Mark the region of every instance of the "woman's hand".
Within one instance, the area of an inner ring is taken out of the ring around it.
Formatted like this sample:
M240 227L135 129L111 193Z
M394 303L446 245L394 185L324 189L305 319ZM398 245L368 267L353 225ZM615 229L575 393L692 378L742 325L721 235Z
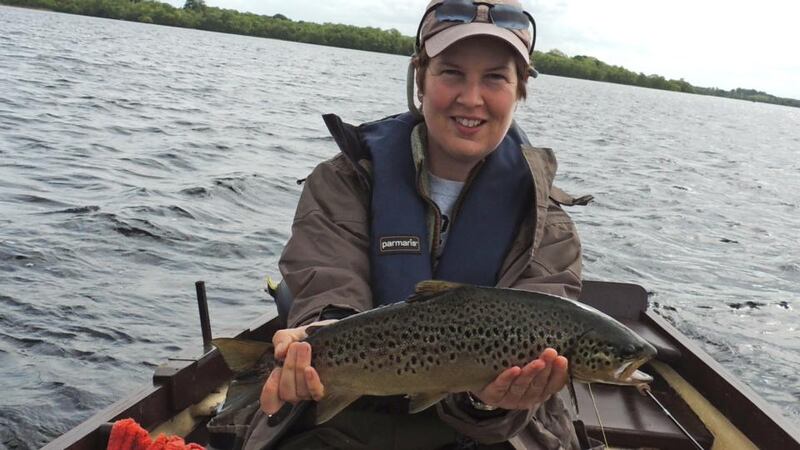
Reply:
M283 362L283 366L275 368L270 374L262 390L260 399L261 409L268 414L275 414L287 402L296 403L303 400L320 400L324 395L324 388L317 372L311 365L312 350L310 344L301 341L307 337L306 328L313 326L325 326L337 320L325 320L300 327L280 330L275 333L272 340L275 351L275 359Z
M510 368L501 373L497 378L486 386L479 392L472 394L486 404L492 406L510 410L532 409L537 407L563 388L568 378L567 367L568 363L565 357L558 355L557 351L551 348L546 348L538 358L521 368L516 366Z

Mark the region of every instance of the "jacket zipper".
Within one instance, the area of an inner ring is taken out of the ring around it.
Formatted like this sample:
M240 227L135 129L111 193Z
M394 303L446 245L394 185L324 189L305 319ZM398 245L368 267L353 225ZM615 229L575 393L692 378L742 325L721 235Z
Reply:
M432 267L435 269L436 263L436 255L438 250L441 228L441 212L437 204L422 190L421 175L422 170L418 168L416 176L416 185L417 191L420 196L435 213L434 218L433 236L431 241L431 249L430 254Z
M452 225L455 221L457 217L464 202L466 194L469 188L479 172L481 167L484 163L485 159L480 161L479 161L469 174L467 179L464 184L457 200L454 206L450 223L452 228Z

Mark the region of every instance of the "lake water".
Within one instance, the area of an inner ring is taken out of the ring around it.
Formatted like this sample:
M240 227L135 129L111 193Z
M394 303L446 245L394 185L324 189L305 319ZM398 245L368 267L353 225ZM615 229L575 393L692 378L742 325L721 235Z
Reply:
M406 57L11 8L0 7L0 391L0 449L37 448L150 379L154 367L172 354L197 351L202 346L193 282L207 281L213 330L218 337L242 328L258 315L274 309L262 291L264 276L277 277L276 265L301 188L297 184L318 162L338 152L319 115L334 111L353 124L403 111ZM560 162L559 186L576 195L593 194L597 200L586 208L571 208L585 247L585 278L639 283L650 290L652 306L795 423L800 425L800 244L800 109L545 76L530 83L530 98L516 113L535 145L554 147Z

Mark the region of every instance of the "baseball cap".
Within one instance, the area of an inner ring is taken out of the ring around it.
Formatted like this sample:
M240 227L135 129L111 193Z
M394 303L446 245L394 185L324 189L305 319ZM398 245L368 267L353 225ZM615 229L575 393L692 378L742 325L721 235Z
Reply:
M417 36L418 47L423 47L429 57L435 57L451 45L463 39L474 36L492 36L502 39L513 47L526 63L530 65L530 57L535 38L535 23L530 15L523 10L521 2L517 0L484 0L474 3L469 0L432 0L429 4L420 24Z

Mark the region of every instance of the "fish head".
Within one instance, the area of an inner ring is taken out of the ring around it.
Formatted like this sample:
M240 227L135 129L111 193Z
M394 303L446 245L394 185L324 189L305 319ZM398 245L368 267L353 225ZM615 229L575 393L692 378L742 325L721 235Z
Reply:
M657 350L653 346L631 330L620 323L612 323L611 326L601 326L590 330L581 336L568 356L570 371L574 380L579 382L627 385L637 385L652 381L652 377L638 369L657 354Z

